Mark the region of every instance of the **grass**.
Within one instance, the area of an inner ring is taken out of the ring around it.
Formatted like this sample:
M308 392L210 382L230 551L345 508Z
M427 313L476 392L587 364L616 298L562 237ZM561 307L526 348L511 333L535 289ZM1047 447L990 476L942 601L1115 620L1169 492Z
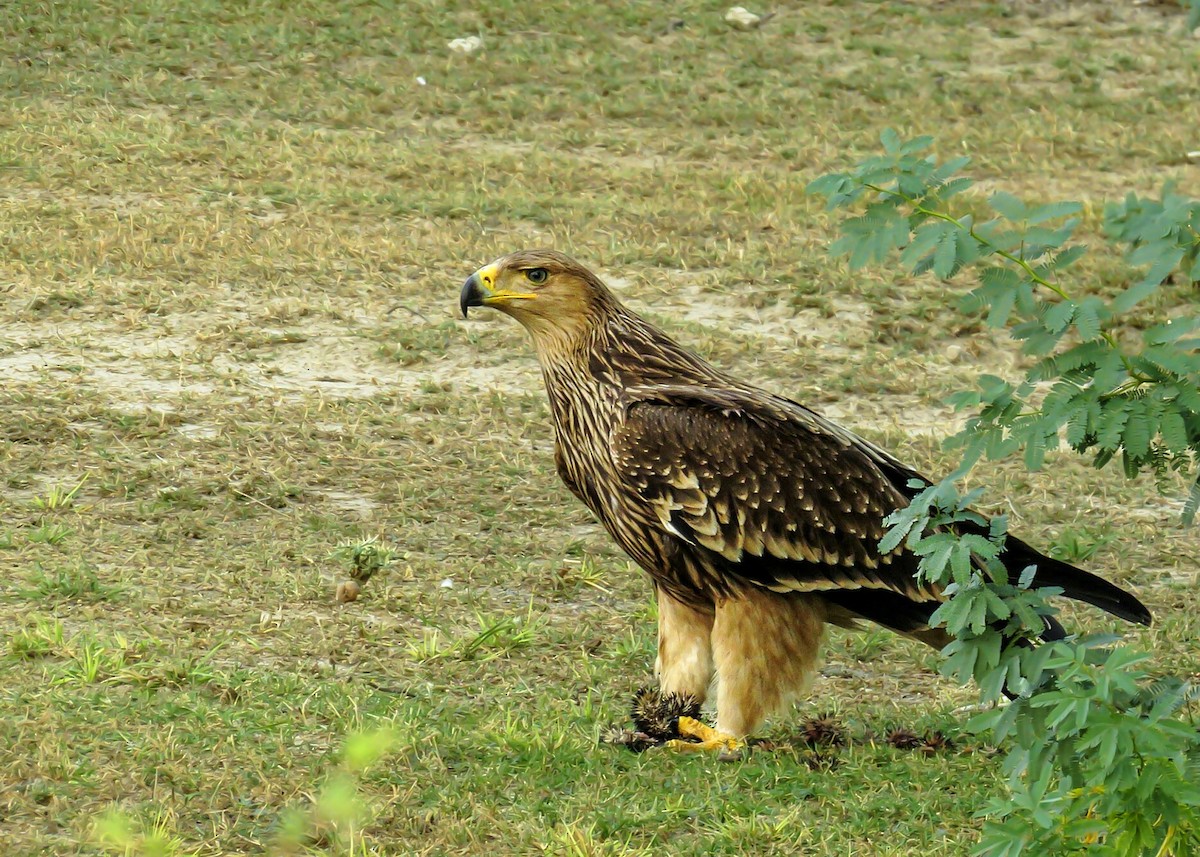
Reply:
M937 134L942 152L971 153L976 177L1031 199L1082 199L1094 253L1080 268L1103 291L1127 276L1097 235L1103 201L1191 177L1200 62L1183 44L1178 10L1128 4L794 4L753 33L729 30L722 5L465 3L39 3L17 0L3 19L0 224L6 252L0 303L0 662L0 810L6 854L450 853L962 855L979 829L973 811L1004 788L991 749L961 735L960 707L973 696L937 677L935 655L882 632L833 636L810 703L766 732L777 749L729 766L704 758L628 754L596 741L652 671L655 621L645 581L554 478L547 407L524 335L500 318L456 319L457 284L478 264L517 247L554 244L602 271L630 301L721 365L821 408L935 474L948 464L936 441L954 418L941 402L979 373L1014 366L1010 351L953 308L958 288L879 270L853 276L826 256L831 220L801 190L815 176L873 151L882 127ZM1025 537L1138 589L1160 620L1135 636L1164 670L1194 670L1196 534L1178 529L1176 499L1061 457L1042 475L1002 462L982 473ZM812 770L795 737L802 717L832 709L855 737L831 770ZM878 738L896 725L957 735L956 749L929 756L898 751ZM358 601L333 601L367 543L384 547ZM353 761L356 733L387 735L380 759ZM486 48L469 58L447 51L450 38L480 33ZM1067 608L1075 627L1109 627L1095 612Z

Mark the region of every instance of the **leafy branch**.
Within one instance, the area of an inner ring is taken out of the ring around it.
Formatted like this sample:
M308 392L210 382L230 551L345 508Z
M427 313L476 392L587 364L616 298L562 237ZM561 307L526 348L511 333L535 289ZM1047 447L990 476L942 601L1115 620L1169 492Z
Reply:
M952 442L969 459L1002 457L1023 448L1028 468L1039 469L1046 453L1064 441L1074 451L1091 454L1098 468L1119 457L1127 477L1149 469L1163 485L1172 472L1192 473L1192 483L1183 518L1190 523L1200 503L1200 316L1172 318L1141 332L1139 347L1128 343L1137 333L1121 326L1129 311L1152 296L1191 250L1181 249L1188 234L1200 241L1200 201L1187 201L1164 191L1164 202L1151 210L1140 200L1110 211L1109 220L1127 242L1139 242L1130 260L1150 267L1112 299L1095 294L1074 297L1060 275L1084 255L1087 247L1072 241L1081 205L1073 201L1030 206L1008 193L994 193L986 202L996 216L979 223L971 213L952 212L950 200L972 186L972 179L956 174L970 162L963 156L939 165L933 157L920 154L933 142L927 136L904 142L891 130L883 134L884 155L865 160L852 171L826 175L809 184L809 191L827 196L830 209L865 203L865 212L845 221L831 252L848 256L852 269L883 261L898 250L900 263L915 275L930 272L944 281L973 266L979 283L959 301L963 312L985 312L988 326L1009 329L1025 353L1041 358L1016 385L986 374L976 390L959 393L951 401L958 407L978 410Z
M973 182L958 174L970 161L959 157L941 165L922 153L932 143L928 136L906 141L890 130L883 135L884 152L847 172L821 176L808 189L828 197L830 208L860 206L863 212L844 221L832 251L847 256L853 269L897 254L904 268L946 280L974 268L978 283L959 301L964 312L985 313L988 326L1007 329L1025 353L1040 358L1017 384L985 374L974 389L952 397L957 407L976 409L964 429L948 441L963 457L955 473L936 485L913 484L919 492L909 506L892 514L881 548L889 551L903 542L921 558L919 576L941 587L947 598L930 619L952 635L942 670L962 682L975 681L986 704L1011 695L1011 704L984 712L970 725L1011 743L1004 765L1011 793L980 811L987 821L978 853L996 857L1042 854L1184 855L1200 851L1200 736L1190 719L1200 691L1181 679L1151 679L1146 653L1115 645L1113 637L1066 638L1045 598L1058 590L1035 587L1036 567L1022 569L1014 582L1001 559L1007 534L1003 515L987 521L973 510L981 492L959 493L955 485L979 459L1021 452L1032 470L1062 441L1103 468L1119 455L1129 478L1147 469L1160 479L1172 471L1194 471L1200 459L1200 337L1200 317L1172 318L1138 332L1128 314L1180 270L1193 281L1200 203L1181 199L1165 188L1161 202L1130 199L1106 213L1108 235L1133 247L1127 259L1148 269L1113 297L1077 293L1062 274L1087 251L1072 240L1082 206L1070 201L1030 207L1009 194L995 193L985 202L995 216L979 223L968 206L952 207ZM1194 478L1183 516L1189 522L1200 504L1200 482Z
M1172 182L1166 182L1159 200L1143 199L1130 192L1122 202L1106 204L1104 218L1104 233L1115 242L1130 247L1127 258L1133 266L1150 265L1157 267L1153 274L1169 280L1181 278L1192 284L1200 281L1200 200L1193 200L1176 193ZM1200 1L1195 6L1195 14L1200 14Z
M889 517L890 529L881 547L895 547L903 541L921 558L920 576L941 586L948 598L931 617L930 625L944 627L954 638L943 651L942 672L962 683L976 682L982 703L996 703L1006 694L1015 697L1004 707L991 707L967 724L973 732L990 731L997 742L1008 740L1010 747L1003 766L1010 789L1008 798L993 801L979 813L987 820L978 854L992 857L1036 854L1187 855L1200 850L1200 736L1193 722L1200 689L1177 678L1154 679L1148 668L1149 654L1126 647L1113 647L1115 636L1101 635L1031 644L1031 640L1054 626L1054 609L1045 599L1059 590L1034 587L1035 567L1025 568L1014 582L999 559L1005 543L1006 521L1001 515L986 522L973 508L982 491L960 495L953 484L963 471L922 490L910 505Z

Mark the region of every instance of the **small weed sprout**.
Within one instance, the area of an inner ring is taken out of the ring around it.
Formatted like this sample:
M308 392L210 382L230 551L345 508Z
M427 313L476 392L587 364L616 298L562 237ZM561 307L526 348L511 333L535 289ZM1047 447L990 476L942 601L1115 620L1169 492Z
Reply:
M43 524L29 532L26 537L29 542L35 544L47 544L53 546L59 546L74 533L72 529L60 523L51 523Z
M449 648L442 645L442 635L440 630L428 628L423 630L420 638L410 641L406 647L406 656L419 663L426 663L446 656Z
M465 659L478 659L486 661L506 656L515 651L528 647L535 639L536 629L526 622L508 617L493 621L483 616L476 616L481 631L461 645L461 656Z
M516 618L506 616L496 620L480 614L475 615L479 630L471 636L448 641L441 631L434 629L426 629L420 638L409 643L407 649L408 656L420 663L449 658L488 661L508 656L533 644L541 627L541 622L532 615L532 603L525 616Z
M58 686L87 685L122 681L128 674L126 668L143 657L143 645L133 644L120 633L107 639L102 639L92 636L77 635L62 645L63 653L68 660L59 673L52 678L51 685Z
M185 850L183 839L171 832L177 821L170 812L160 809L150 823L148 831L139 821L115 806L102 814L93 825L92 836L104 853L126 857L189 857L197 852Z
M107 676L111 665L119 665L120 658L95 639L84 639L73 659L73 667L67 670L61 678L65 681L75 681L81 684L92 684L97 683Z
M330 555L335 559L350 566L350 577L360 583L364 583L377 573L385 571L396 562L396 551L382 542L378 537L373 536L366 539L340 543Z
M1081 530L1069 528L1059 534L1050 544L1049 553L1052 557L1074 563L1087 561L1099 550L1116 539L1116 534L1095 532L1088 529Z
M37 509L43 512L56 512L68 509L73 506L76 495L89 478L86 474L71 490L66 490L61 486L56 485L51 488L45 497L35 497L32 501L32 505Z
M19 630L9 639L9 650L13 656L25 659L48 657L63 649L64 645L64 630L61 621L47 617L35 617L31 626Z
M94 602L110 600L119 592L119 588L107 585L101 582L94 567L85 562L78 562L74 564L47 570L38 565L34 594L41 598L49 600L69 600Z
M556 571L555 582L555 589L565 593L572 591L581 586L592 588L606 594L611 591L603 584L604 572L590 557L584 556L578 559L572 558L565 559Z
M399 736L394 729L381 728L372 731L355 733L347 736L339 766L331 773L313 798L311 806L306 810L295 807L283 815L272 853L292 853L307 846L333 846L333 852L354 855L375 853L363 830L370 819L372 806L360 787L361 776L395 747Z

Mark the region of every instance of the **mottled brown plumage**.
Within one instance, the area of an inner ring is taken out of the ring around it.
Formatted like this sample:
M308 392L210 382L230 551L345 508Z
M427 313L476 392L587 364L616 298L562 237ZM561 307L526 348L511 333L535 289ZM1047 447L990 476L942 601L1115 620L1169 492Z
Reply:
M718 730L741 738L806 685L815 668L821 628L827 622L850 626L863 617L938 647L949 640L926 623L942 597L938 589L915 580L917 558L902 547L883 555L878 548L885 516L908 503L919 475L885 451L797 403L738 381L715 369L624 306L592 272L560 253L543 250L513 253L477 271L464 285L460 306L493 306L521 321L532 337L550 400L556 435L555 462L562 480L655 582L660 614L658 673L664 690L705 698L715 671L718 678ZM1135 598L1094 576L1044 556L1011 536L1004 561L1017 572L1036 561L1039 585L1062 586L1066 595L1095 604L1131 621L1149 622L1149 614Z

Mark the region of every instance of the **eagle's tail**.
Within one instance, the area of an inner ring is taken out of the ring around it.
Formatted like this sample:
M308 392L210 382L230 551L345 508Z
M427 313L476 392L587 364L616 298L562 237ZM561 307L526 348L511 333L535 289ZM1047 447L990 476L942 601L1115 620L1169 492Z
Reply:
M1152 622L1151 613L1134 595L1095 575L1062 561L1043 555L1019 539L1008 535L1001 559L1009 570L1011 579L1015 579L1030 565L1036 566L1034 581L1035 586L1060 588L1066 597L1090 604L1127 621L1147 626Z

